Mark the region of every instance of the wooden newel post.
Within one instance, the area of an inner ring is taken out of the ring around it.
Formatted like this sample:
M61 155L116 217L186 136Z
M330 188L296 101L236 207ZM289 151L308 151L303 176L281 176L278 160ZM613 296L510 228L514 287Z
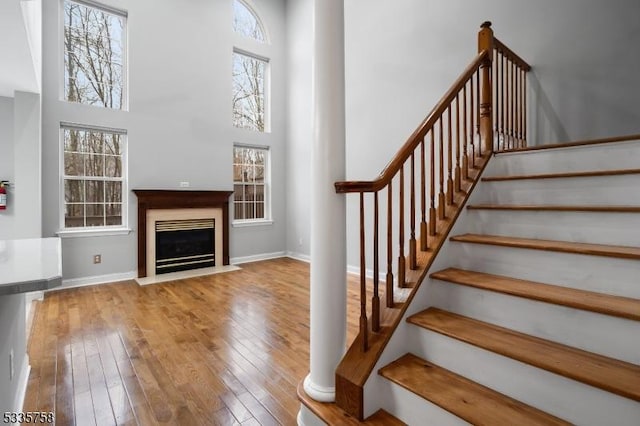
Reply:
M487 21L481 25L481 29L478 35L478 54L487 49L489 53L483 61L480 68L481 74L481 92L479 101L480 105L480 117L479 122L481 139L484 145L485 152L489 153L493 151L493 134L492 111L492 89L491 84L493 49L493 31L491 28L491 22Z

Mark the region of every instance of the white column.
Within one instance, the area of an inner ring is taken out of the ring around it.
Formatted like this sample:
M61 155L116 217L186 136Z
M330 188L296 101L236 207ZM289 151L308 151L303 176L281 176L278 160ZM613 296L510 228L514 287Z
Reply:
M14 201L15 227L14 232L15 238L42 238L42 209L41 172L42 168L41 155L41 98L40 94L16 91L14 101L14 164L15 168L14 177L15 185L13 189Z
M310 372L304 382L304 389L310 397L318 401L326 402L335 401L335 369L345 352L346 340L346 208L345 195L336 194L333 183L345 179L345 99L344 76L344 0L315 0L314 5L313 32L314 41L313 58L313 137L311 164L311 237L310 248L311 262L310 285Z

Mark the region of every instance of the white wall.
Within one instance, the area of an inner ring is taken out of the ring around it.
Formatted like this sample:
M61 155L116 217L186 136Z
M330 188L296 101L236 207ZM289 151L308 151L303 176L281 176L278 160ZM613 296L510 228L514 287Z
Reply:
M13 157L14 145L13 127L14 125L14 107L13 98L5 97L0 97L0 180L14 181L14 161ZM13 194L11 188L8 188L8 202L7 209L0 212L0 240L5 239L10 239L13 237L14 223L14 211Z
M435 104L477 52L477 33L481 22L491 20L496 36L533 65L532 87L536 106L530 119L532 138L541 143L633 133L639 131L640 111L636 106L640 88L634 80L640 65L640 53L631 47L640 43L640 3L634 0L618 0L611 2L592 0L540 1L536 2L493 0L483 2L402 0L393 3L359 0L346 2L347 58L347 123L349 176L368 179L377 174ZM358 160L357 154L365 152L365 157Z
M272 205L273 225L230 229L230 257L237 257L284 251L286 226L285 197L285 43L284 0L256 1L256 7L267 27L272 42L259 52L271 58L271 133L262 134L234 128L231 119L231 60L234 45L247 49L256 46L234 34L232 28L232 0L182 2L177 0L156 1L148 0L105 0L103 3L128 11L129 111L112 111L96 107L68 103L60 100L61 68L59 1L43 1L43 182L43 231L46 236L54 235L60 228L59 156L60 150L59 131L60 121L127 129L128 133L129 189L178 189L180 181L189 181L192 189L232 190L232 148L234 142L251 143L270 146L272 166ZM63 244L63 272L65 279L132 272L137 266L137 220L136 197L130 192L128 226L134 230L131 235L66 239ZM102 265L92 265L92 255L102 253Z
M449 87L477 52L477 32L482 21L491 20L496 36L535 67L530 78L530 101L536 105L529 113L530 141L543 143L635 133L640 132L640 109L636 107L640 89L636 81L640 65L640 55L634 47L640 43L640 3L635 0L616 0L609 2L594 0L537 1L513 0L488 0L483 2L419 0L350 0L345 2L347 135L347 178L351 180L369 180L377 176L399 148ZM310 159L302 140L305 133L301 126L290 134L290 149L295 149L295 166L289 165L289 180L303 189ZM304 94L302 81L310 81L310 67L294 66L305 62L303 49L290 51L291 99L297 89ZM289 198L289 222L302 229L309 219L308 198L301 196L301 188ZM351 195L348 210L348 264L357 264L357 222L356 197ZM311 104L298 101L295 108L289 108L290 129L309 121ZM290 38L307 37L303 40L290 40L290 46L311 46L310 18L306 18L309 29L290 23ZM299 11L308 0L298 0L289 5L288 11ZM288 237L288 250L298 250L295 234Z

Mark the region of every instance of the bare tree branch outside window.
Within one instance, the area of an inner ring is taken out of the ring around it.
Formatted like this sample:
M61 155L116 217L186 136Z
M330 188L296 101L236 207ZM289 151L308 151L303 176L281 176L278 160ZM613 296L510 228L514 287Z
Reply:
M239 53L234 52L233 57L233 123L235 127L244 128L262 132L265 132L265 74L267 62L257 58Z
M234 175L234 220L243 220L266 219L268 214L266 207L266 178L268 163L268 149L235 146L234 151L233 167Z
M63 128L63 134L64 170L63 174L65 217L64 228L123 226L123 186L124 182L123 163L124 135L120 134L87 129L83 130L68 128Z
M123 109L124 95L125 56L124 44L126 21L125 17L69 0L64 1L64 52L65 68L64 83L65 97L67 101L118 109Z
M242 35L263 43L266 41L265 33L260 22L254 13L240 0L234 0L234 16L233 25L234 31Z

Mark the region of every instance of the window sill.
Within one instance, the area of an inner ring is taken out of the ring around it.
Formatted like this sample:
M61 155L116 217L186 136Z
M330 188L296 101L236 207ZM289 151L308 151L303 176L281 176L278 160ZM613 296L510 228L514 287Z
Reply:
M232 222L232 227L244 227L263 226L271 225L275 222L272 220L252 220L250 221L236 221Z
M103 228L101 229L90 229L68 230L60 230L55 234L61 238L77 238L90 237L113 236L126 235L130 234L132 230L128 228Z

